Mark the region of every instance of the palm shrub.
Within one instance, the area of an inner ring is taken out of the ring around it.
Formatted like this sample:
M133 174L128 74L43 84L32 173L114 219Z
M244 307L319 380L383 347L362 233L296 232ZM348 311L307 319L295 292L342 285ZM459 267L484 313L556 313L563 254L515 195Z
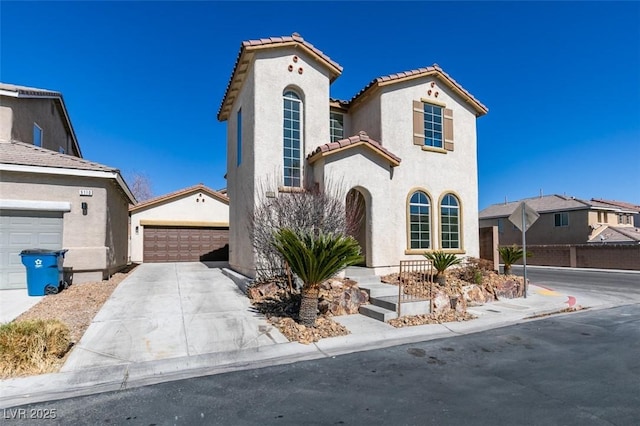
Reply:
M319 290L320 285L346 267L357 264L362 261L359 244L353 237L340 234L302 231L296 232L289 228L282 228L274 232L274 247L284 258L292 270L303 282L301 293L302 297L299 314L299 322L306 326L313 326L317 317Z
M436 274L435 279L438 284L443 285L446 283L444 273L450 266L456 265L461 263L462 259L457 257L452 253L446 253L442 251L437 251L433 252L428 252L422 255L431 261L433 266L436 270Z
M523 258L523 250L514 244L513 246L509 246L499 247L498 251L504 265L504 275L511 275L511 266ZM527 257L532 256L532 253L528 252Z

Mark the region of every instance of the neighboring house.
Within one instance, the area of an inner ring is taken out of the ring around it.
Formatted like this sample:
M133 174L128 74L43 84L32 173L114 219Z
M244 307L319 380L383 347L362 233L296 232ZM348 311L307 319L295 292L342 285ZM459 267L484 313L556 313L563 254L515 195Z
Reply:
M366 259L366 265L379 274L397 266L402 259L421 259L424 251L441 250L457 254L477 257L479 253L477 206L478 202L476 119L487 113L487 108L437 65L377 78L348 101L330 99L330 85L342 72L342 67L294 32L292 36L243 41L218 114L218 120L227 122L227 187L230 199L230 266L248 276L255 276L255 255L248 230L253 211L267 191L278 197L308 187L319 187L338 182L344 186L341 197L352 200L364 207L365 217L357 237ZM274 187L265 188L274 180L279 181Z
M61 95L56 92L4 84L0 84L0 231L0 289L26 288L26 271L18 254L25 249L68 249L63 265L72 272L74 283L103 279L127 265L127 243L128 205L136 201L117 169L83 159Z
M5 141L14 140L77 157L83 157L77 140L61 93L43 89L0 83L0 140Z
M226 196L201 184L140 203L129 208L130 216L131 236L130 257L132 262L181 262L219 260L228 260L229 232L229 200Z
M591 201L614 207L617 207L623 209L636 212L633 215L633 222L635 227L640 227L640 205L619 201L602 199L592 198Z
M508 218L522 201L526 201L527 205L536 210L540 215L538 219L528 230L526 234L526 244L539 245L575 244L595 243L640 244L640 232L636 229L633 216L636 212L632 209L594 200L588 201L561 195L549 195L511 202L491 205L479 213L480 227L498 226L499 245L522 244L522 233L510 222Z

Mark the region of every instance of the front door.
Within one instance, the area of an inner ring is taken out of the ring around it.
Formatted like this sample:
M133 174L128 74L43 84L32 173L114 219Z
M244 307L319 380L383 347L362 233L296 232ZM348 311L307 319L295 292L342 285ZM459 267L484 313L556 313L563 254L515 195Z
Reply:
M364 260L360 266L366 266L366 259L367 235L366 230L367 226L366 209L366 204L365 199L362 193L356 189L351 189L348 193L346 199L347 233L355 238L358 242L361 248L361 253Z

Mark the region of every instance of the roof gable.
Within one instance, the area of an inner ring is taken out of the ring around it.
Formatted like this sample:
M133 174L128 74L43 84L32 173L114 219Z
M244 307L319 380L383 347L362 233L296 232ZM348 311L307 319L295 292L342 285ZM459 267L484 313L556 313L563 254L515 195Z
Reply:
M223 121L227 120L232 106L244 82L244 79L247 73L256 51L267 49L274 49L286 47L292 47L300 49L307 53L330 71L330 81L334 81L342 72L342 67L313 45L305 40L297 33L294 33L290 36L274 37L252 40L243 41L233 69L233 70L217 115L218 121Z
M218 192L213 190L202 184L198 184L193 186L154 198L139 203L129 208L129 212L135 212L171 202L175 200L198 192L202 192L207 194L213 198L228 205L230 201L228 197Z
M0 96L6 96L18 98L37 99L51 99L58 102L61 109L73 141L74 146L80 158L82 157L82 153L64 101L61 93L59 92L49 90L4 83L0 83Z
M366 94L380 87L391 85L419 78L432 77L438 78L441 81L450 89L459 96L471 106L475 112L477 117L484 115L488 112L488 108L474 97L456 81L445 72L436 63L434 65L379 77L373 80L364 88L357 93L349 102L349 106L355 105L362 101L366 96Z
M382 157L389 162L392 167L399 166L401 159L381 145L382 144L372 139L370 139L366 132L360 130L359 134L351 137L334 142L322 145L315 149L312 153L307 156L309 163L312 164L320 158L339 152L357 147L362 146L371 150L376 154Z

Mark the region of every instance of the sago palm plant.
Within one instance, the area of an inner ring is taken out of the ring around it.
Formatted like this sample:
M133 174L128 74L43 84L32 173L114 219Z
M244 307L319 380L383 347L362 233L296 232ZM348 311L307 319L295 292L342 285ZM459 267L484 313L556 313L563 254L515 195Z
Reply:
M514 244L513 246L509 246L499 247L498 251L504 265L504 275L511 275L511 266L523 258L523 250ZM527 252L527 257L533 256L531 252Z
M458 258L455 254L451 253L446 253L442 251L436 251L434 252L430 252L424 253L424 257L425 257L431 261L433 266L436 270L435 280L438 284L442 285L446 284L444 272L451 266L456 265L461 263L462 259Z
M317 316L319 289L320 285L346 267L357 264L362 261L359 244L353 237L337 234L319 232L315 234L304 232L297 233L288 228L282 228L274 233L274 247L284 258L292 270L303 282L301 293L302 298L299 314L299 322L306 326L313 326Z

